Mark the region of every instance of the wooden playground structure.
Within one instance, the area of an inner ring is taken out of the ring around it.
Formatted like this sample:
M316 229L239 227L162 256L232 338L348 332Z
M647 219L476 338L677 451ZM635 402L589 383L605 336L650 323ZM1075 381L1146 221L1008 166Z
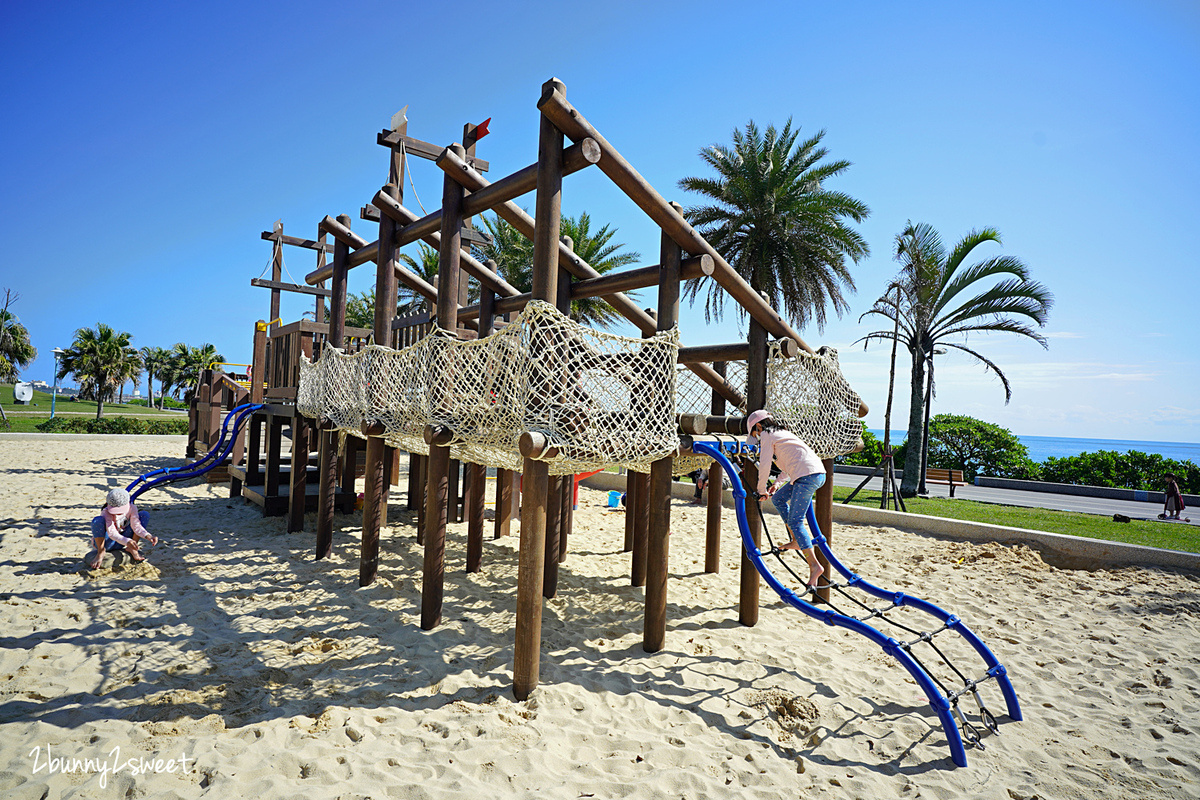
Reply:
M189 457L216 442L222 412L244 402L263 403L230 458L231 493L261 505L265 515L286 514L288 531L303 530L305 510L316 511L316 559L332 553L335 511L354 511L356 474L364 475L359 585L372 584L378 571L380 531L386 519L389 488L398 478L399 452L384 440L382 423L366 421L359 437L340 434L329 419L309 419L297 410L301 358L318 359L326 342L350 354L372 341L401 350L437 328L465 341L486 338L532 301L543 301L568 314L572 298L600 297L647 337L677 328L682 281L707 278L716 281L750 316L748 341L678 349L678 361L711 388L711 413L678 415L678 434L745 434L745 413L766 406L768 348L786 356L814 352L685 219L680 206L667 202L566 99L564 85L553 78L541 88L538 161L491 183L482 175L491 166L474 154L487 125L466 125L462 142L441 148L408 136L406 119L377 135L377 142L390 152L389 178L359 215L379 230L373 242L352 231L349 215L327 216L318 224L316 240L284 236L281 223L262 237L273 245L272 278L251 283L271 291L270 321L256 322L248 390L220 371L206 371L193 399ZM574 480L550 474L545 459L552 446L535 430L520 436L522 493L513 675L514 696L525 700L538 683L543 598L555 596L558 565L567 558ZM659 263L603 276L573 252L571 241L560 238L562 185L568 174L598 168L661 229ZM628 472L625 550L631 553L631 584L645 587L644 650L654 653L664 647L673 456L655 460L648 473ZM421 627L429 631L441 622L447 521L459 515L458 466L450 457L451 431L432 424L424 430L429 455L409 454L407 503L418 513L418 542L424 545ZM479 241L469 218L491 210L533 242L532 291L523 293L506 282L491 262L480 262L469 253L470 240ZM442 208L421 217L403 206L403 185L408 154L433 160L444 172ZM482 569L486 465L467 463L461 514L468 524L467 571ZM347 272L370 262L376 265L374 326L371 330L346 327ZM718 571L722 488L721 468L713 464L707 497L706 572ZM439 250L436 287L402 266L399 249L420 240ZM518 475L498 468L494 536L507 535L516 506ZM754 626L758 618L760 576L742 553L739 621ZM281 265L284 245L316 251L318 264L301 285L282 282ZM279 319L279 296L284 290L315 296L315 317L285 324ZM395 318L396 299L400 282L428 300L436 313ZM818 525L832 539L832 485L829 481L816 497ZM657 286L656 309L642 309L623 292ZM745 361L745 387L726 380L727 362ZM534 191L536 211L532 217L514 201ZM479 302L467 302L468 278L479 282ZM761 521L751 515L751 534L759 542ZM748 463L745 482L753 486L757 469ZM281 453L285 433L291 440L290 459Z

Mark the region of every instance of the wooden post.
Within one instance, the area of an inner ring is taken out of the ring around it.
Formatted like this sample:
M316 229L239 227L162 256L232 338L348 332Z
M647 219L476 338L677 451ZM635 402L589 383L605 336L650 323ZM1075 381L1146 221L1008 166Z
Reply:
M524 482L519 553L513 691L517 700L526 700L537 685L539 672L542 607L542 581L544 568L548 466L545 462L526 457L524 461ZM557 293L559 237L560 233L563 135L544 115L540 120L535 215L534 255L532 268L532 297L553 303ZM553 78L543 88L566 93L562 83Z
M636 503L631 502L627 508L627 514L632 513L634 517L631 580L631 585L637 587L644 586L646 582L647 558L647 549L650 521L650 477L648 473L634 473L636 484Z
M565 561L572 518L571 511L574 494L574 474L561 476L559 487L560 498L557 505L558 513L554 519L554 502L548 510L547 558L554 561L553 572L553 587L550 594L544 595L551 598L556 593L558 574L557 564ZM561 264L570 259L561 259L559 270L556 297L556 308L568 318L571 314L571 298L572 274ZM565 252L573 254L574 244L570 236L560 236L560 254ZM556 536L549 533L552 529L556 531Z
M547 599L555 597L557 589L559 555L562 519L563 487L565 476L551 476L548 481L546 512L546 529L543 567L544 571L542 595Z
M650 513L647 558L647 575L643 640L643 651L654 652L661 650L665 641L667 585L669 570L669 546L673 468L673 457L668 455L652 462L649 483ZM658 305L658 328L659 332L671 330L676 326L679 315L681 248L663 232L660 247L660 275Z
M277 236L273 241L272 256L272 281L277 284L282 282L283 250L282 237L283 226L281 222L277 222L273 229ZM272 330L281 326L280 316L281 290L274 286L271 290L269 325Z
M260 478L262 467L262 434L263 424L266 417L261 411L252 412L247 429L247 444L245 485L250 486L261 485L263 481Z
M648 540L650 525L650 474L640 472L635 474L636 492L630 495L626 513L633 513L633 528L631 582L631 586L644 586L646 582ZM657 321L657 312L652 309L645 309L647 314ZM644 333L642 338L649 338L652 334Z
M481 571L485 499L487 484L486 466L479 464L470 464L470 484L472 488L467 514L468 520L467 562L466 567L468 573ZM494 311L495 291L486 286L482 286L480 294L480 314L478 320L478 334L481 339L492 334L494 327ZM489 259L484 262L487 267L494 272L498 269L496 263ZM500 507L497 501L496 508L496 518L499 525Z
M833 525L832 514L834 463L833 459L824 459L822 463L827 477L825 484L818 489L814 497L815 509L818 525L831 547L833 543L832 529ZM825 568L825 573L819 583L827 583L833 580L832 567L818 547L816 554L819 562ZM829 601L829 587L825 586L817 591L823 600Z
M249 402L254 403L262 403L264 398L264 385L267 375L266 353L267 327L265 321L260 320L256 323L253 342L253 350L250 380L250 395Z
M419 489L417 515L417 544L423 546L425 542L426 520L426 513L428 505L428 494L427 490L428 480L428 456L424 455L417 458Z
M326 261L326 251L325 246L327 242L327 235L325 231L318 230L317 269L323 271ZM326 313L324 299L319 293L315 298L314 321L318 324L323 324L326 320ZM325 282L322 282L318 285L323 288Z
M574 475L565 477L564 488L564 500L562 506L562 521L561 525L558 558L559 563L565 562L568 551L568 539L573 522L575 487Z
M418 506L418 497L420 493L418 478L419 469L418 464L419 455L415 453L409 453L408 479L406 505L407 510L416 510Z
M365 420L363 433L368 433L366 461L366 479L364 488L361 548L360 553L360 586L371 585L377 575L380 530L386 521L388 488L386 464L391 455L373 420ZM386 346L390 341L392 320L395 315L397 288L395 269L398 259L398 249L395 242L396 224L390 217L380 214L376 280L376 298L373 330L375 342ZM388 183L381 191L386 195L394 198L397 193L396 185Z
M509 535L514 508L513 497L513 486L516 474L510 470L502 469L496 469L496 490L494 524L494 540Z
M635 512L638 483L637 478L638 473L626 469L625 514L625 535L623 552L632 553L634 546L636 534L635 530L636 522Z
M337 481L339 435L334 430L321 430L319 460L320 475L315 556L317 560L331 556ZM347 288L346 280L348 268L349 244L335 239L329 317L329 328L326 340L329 346L340 349L344 347L344 330ZM348 465L350 490L353 491L356 462L352 451L348 448ZM346 215L340 215L337 220L348 228L352 220ZM325 241L325 233L321 231L320 240Z
M307 490L307 480L310 449L309 433L310 427L307 419L297 411L293 411L291 418L292 439L291 444L291 468L288 503L288 516L286 529L289 533L303 530Z
M749 328L750 357L748 361L747 390L747 414L764 406L766 393L767 331L751 317ZM739 619L744 625L753 626L757 623L759 612L759 574L743 548L741 556ZM757 488L758 476L757 462L747 464L744 473L746 484L746 511L751 537L756 546L761 544L761 519L757 510L752 507L757 502L751 493Z
M444 585L444 560L449 486L450 454L448 446L431 443L429 448L422 591L421 628L428 631L440 624ZM460 185L445 175L443 183L443 196L441 220L438 283L437 325L444 330L452 332L457 328L458 294L462 215L461 208L464 191ZM461 154L463 150L461 145L452 145L452 150ZM452 391L452 386L438 386L438 391Z
M462 520L459 515L460 501L462 489L460 481L462 470L462 464L456 459L450 459L448 473L449 482L448 493L448 513L447 518L448 522L458 522Z
M332 554L332 536L335 506L335 499L337 476L338 431L318 429L319 445L319 465L320 477L315 558L319 560L328 557Z
M281 452L283 417L271 413L267 418L267 440L266 471L264 483L264 494L265 498L278 497L281 478Z
M723 467L715 460L709 468L707 496L706 539L705 554L705 572L715 574L720 572L720 539L724 489L723 484ZM711 412L713 416L723 416L725 412L725 400L715 389L712 393ZM714 362L713 367L723 378L726 373L726 362Z

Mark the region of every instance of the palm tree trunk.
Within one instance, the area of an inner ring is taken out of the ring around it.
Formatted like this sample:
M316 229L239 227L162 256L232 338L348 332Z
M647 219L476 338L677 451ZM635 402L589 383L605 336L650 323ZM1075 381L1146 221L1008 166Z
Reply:
M97 392L97 412L96 419L99 420L103 417L103 401L102 396Z
M922 495L927 494L926 477L928 458L929 434L929 426L934 376L934 366L932 357L930 357L924 404L925 404L923 419L921 457L920 478L918 493Z
M924 445L923 436L923 427L925 383L925 356L919 349L913 352L910 394L910 408L905 460L901 490L901 496L906 498L916 496L918 485L921 481L921 459Z

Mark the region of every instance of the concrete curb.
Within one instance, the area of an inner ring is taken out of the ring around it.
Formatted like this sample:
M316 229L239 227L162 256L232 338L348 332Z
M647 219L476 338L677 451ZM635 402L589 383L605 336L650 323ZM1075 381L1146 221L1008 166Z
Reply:
M1037 549L1049 564L1061 568L1089 570L1130 566L1146 566L1186 570L1200 572L1200 554L1149 547L1003 526L835 503L833 507L834 523L854 525L878 525L947 539L1008 544L1021 543ZM625 476L613 473L599 473L581 482L586 486L597 489L625 491ZM672 496L678 499L691 499L694 495L694 484L678 482L673 483ZM723 505L733 508L733 494L726 490ZM778 514L771 503L763 503L764 513Z
M93 441L118 439L123 440L133 438L140 440L154 440L186 442L187 434L171 434L167 435L149 434L88 434L62 433L0 432L0 439L41 438L41 439L50 438L69 439L79 441Z

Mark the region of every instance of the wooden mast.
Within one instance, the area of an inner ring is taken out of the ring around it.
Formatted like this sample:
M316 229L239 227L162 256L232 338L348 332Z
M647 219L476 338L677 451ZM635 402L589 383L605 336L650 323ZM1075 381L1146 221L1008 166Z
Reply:
M429 631L440 623L444 587L445 531L448 515L450 450L448 445L431 441L427 467L427 487L422 589L421 628ZM459 184L446 177L443 182L438 281L437 326L452 335L457 327L457 320L462 220L461 208L464 191ZM453 390L443 382L435 391L448 392ZM464 153L461 145L455 144L451 148Z
M652 462L649 483L649 498L650 514L648 538L643 649L647 652L656 652L662 648L665 640L671 492L673 476L673 455L668 455ZM661 238L660 275L658 305L658 331L671 331L676 325L679 313L681 248L664 232Z
M526 700L538 683L542 609L542 586L544 570L548 468L546 462L527 457L524 461L524 482L519 553L514 665L514 696L519 700ZM532 290L533 298L553 303L557 295L558 266L563 166L563 133L543 114L540 118L538 167L537 171ZM565 86L556 79L550 79L542 89L565 93Z

